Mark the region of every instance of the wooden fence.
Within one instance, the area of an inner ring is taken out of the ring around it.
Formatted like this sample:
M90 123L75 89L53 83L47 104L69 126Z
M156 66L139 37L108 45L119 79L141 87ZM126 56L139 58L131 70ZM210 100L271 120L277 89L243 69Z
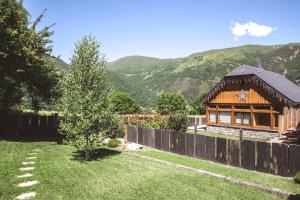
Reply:
M137 127L138 126L127 126L127 141L137 143L157 149L200 159L214 161L220 163L252 170L284 176L294 176L297 171L300 171L300 145L285 144L261 142L246 140L241 141L201 135L185 133L175 131Z
M58 119L59 121L58 115L45 116L41 116L37 114L0 114L0 138L17 139L43 140L55 139L59 139L62 137L58 133Z

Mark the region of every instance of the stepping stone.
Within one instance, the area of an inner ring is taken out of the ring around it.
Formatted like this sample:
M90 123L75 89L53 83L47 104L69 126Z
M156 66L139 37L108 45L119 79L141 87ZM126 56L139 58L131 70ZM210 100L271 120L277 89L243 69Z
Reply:
M29 193L24 193L16 197L17 200L24 200L32 198L36 196L36 192L27 192Z
M22 165L34 165L36 163L34 162L22 162Z
M35 180L34 181L30 181L24 182L18 184L18 187L29 187L35 185L39 183L39 181Z
M26 154L31 155L37 155L37 153L33 152L34 153L31 152Z
M27 173L22 175L17 176L17 178L23 178L32 177L33 175L34 174Z
M20 171L31 171L35 169L35 167L25 167L23 168L19 168Z
M36 159L38 157L26 157L25 159L29 160Z
M41 151L41 149L35 149L31 150L35 152L36 151Z

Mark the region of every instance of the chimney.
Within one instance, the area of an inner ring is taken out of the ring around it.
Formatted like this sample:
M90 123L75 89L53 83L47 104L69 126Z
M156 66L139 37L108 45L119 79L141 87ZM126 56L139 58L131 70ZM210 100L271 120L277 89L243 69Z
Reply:
M257 56L256 62L257 62L255 66L256 67L262 69L263 69L263 68L260 61L258 57Z
M285 77L285 76L288 72L286 68L282 74L283 77Z

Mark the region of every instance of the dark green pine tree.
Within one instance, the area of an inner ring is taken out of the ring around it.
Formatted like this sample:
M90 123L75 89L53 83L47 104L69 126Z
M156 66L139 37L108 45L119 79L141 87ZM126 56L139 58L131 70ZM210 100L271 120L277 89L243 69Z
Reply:
M27 93L31 100L34 109L39 109L39 103L42 101L46 101L57 94L55 87L57 83L57 78L52 66L48 64L47 57L51 52L50 39L49 39L53 32L49 31L50 27L46 27L40 30L36 30L37 25L44 16L44 12L35 20L32 22L29 21L29 14L23 6L22 1L12 0L0 0L0 75L0 109L5 110L9 109L21 102L21 98Z

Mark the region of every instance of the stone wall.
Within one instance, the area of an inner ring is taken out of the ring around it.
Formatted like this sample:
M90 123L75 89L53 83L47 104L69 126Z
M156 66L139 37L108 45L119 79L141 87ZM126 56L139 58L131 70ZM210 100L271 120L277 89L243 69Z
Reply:
M258 130L248 129L244 129L243 127L243 137L251 138L266 139L272 139L278 137L279 137L279 133L270 131ZM240 129L238 128L233 127L217 126L207 125L207 126L206 130L210 132L220 133L224 134L231 135L239 136Z

